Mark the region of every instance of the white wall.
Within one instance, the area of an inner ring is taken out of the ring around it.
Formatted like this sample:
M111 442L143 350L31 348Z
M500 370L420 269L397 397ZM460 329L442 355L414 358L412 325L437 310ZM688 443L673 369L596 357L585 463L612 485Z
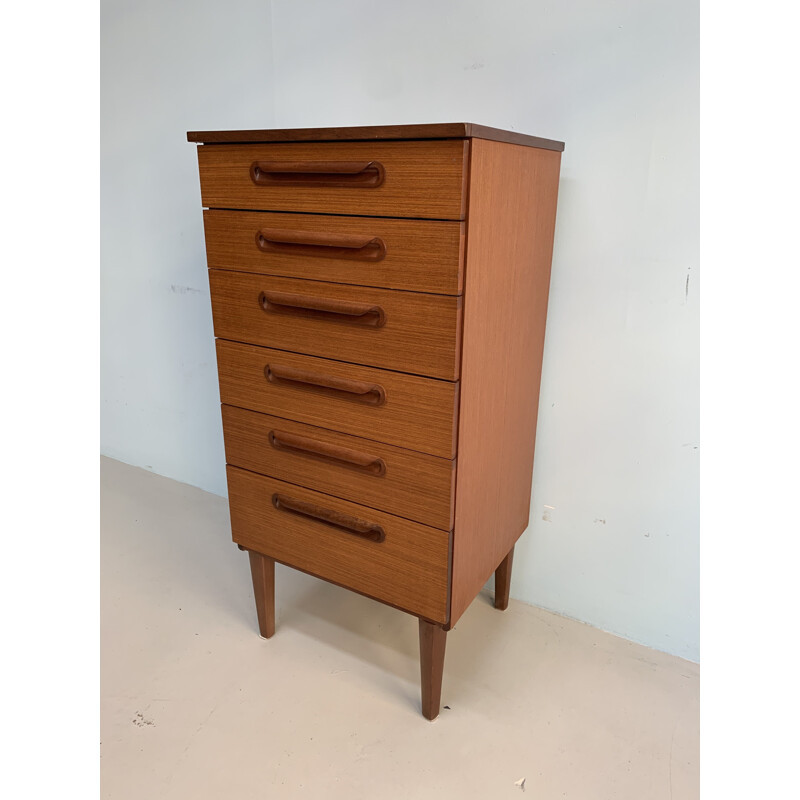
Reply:
M103 0L101 15L101 145L102 149L101 222L101 447L104 454L220 494L225 494L224 459L195 145L186 141L186 130L234 127L269 127L273 122L271 29L268 3L256 0Z
M222 453L194 153L181 139L185 129L312 126L469 121L565 140L530 526L517 549L511 595L692 660L698 658L698 16L697 4L686 0L535 2L456 0L385 2L374 0L272 0L274 74L270 77L268 37L240 36L270 16L267 2L178 4L134 3L134 24L104 18L104 377L103 452L223 494ZM144 40L150 43L141 57L153 86L127 64ZM186 26L197 26L201 40L187 45ZM183 54L177 55L171 34L180 32ZM263 104L252 102L254 84L262 91ZM136 146L136 163L119 161Z

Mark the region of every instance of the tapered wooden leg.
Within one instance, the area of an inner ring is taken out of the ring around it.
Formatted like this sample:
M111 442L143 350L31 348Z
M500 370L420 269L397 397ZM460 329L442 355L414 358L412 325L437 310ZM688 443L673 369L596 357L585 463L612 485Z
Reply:
M260 634L263 638L269 638L275 633L275 611L274 582L275 564L274 560L256 552L249 551L249 556Z
M514 550L513 546L507 555L495 571L495 608L502 610L508 609L510 585Z
M423 717L432 720L439 716L446 640L446 632L443 627L420 619L419 624L420 657L421 673L421 704Z

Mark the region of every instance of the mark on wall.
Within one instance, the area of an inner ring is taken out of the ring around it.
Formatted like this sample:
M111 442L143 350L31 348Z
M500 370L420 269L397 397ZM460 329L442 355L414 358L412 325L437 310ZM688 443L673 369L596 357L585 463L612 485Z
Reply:
M187 286L171 284L171 292L178 294L183 294L192 293L201 294L204 292L202 290Z
M547 505L544 505L544 512L542 516L543 521L548 522L552 522L551 513L555 507Z
M689 287L690 277L691 265L688 268L685 285L685 294L684 305L688 301Z
M477 70L481 69L485 67L485 64L476 62L474 64L468 65L463 68L465 71L468 70Z
M606 519L596 518L594 520L595 523L605 525L606 523Z

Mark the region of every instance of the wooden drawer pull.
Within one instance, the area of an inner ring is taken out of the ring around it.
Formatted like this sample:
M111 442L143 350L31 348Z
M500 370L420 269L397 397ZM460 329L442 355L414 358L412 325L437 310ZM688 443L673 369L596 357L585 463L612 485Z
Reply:
M380 525L373 523L307 502L288 497L288 496L275 493L272 497L273 506L279 510L311 518L332 526L348 533L379 543L385 541L385 531Z
M267 364L264 369L266 379L273 384L293 386L297 388L305 388L321 393L352 400L370 405L379 406L384 404L386 399L385 391L382 386L348 379L341 378L290 367Z
M385 170L382 164L376 161L358 162L331 161L313 162L278 162L256 161L250 165L250 177L253 183L260 186L354 187L359 188L377 188L384 182Z
M256 233L255 240L258 249L266 253L312 257L330 258L377 262L383 260L386 255L386 247L384 241L378 237L338 234L322 232L289 231L267 228L262 228Z
M272 447L278 450L289 450L308 454L346 465L375 476L383 476L386 471L385 462L379 457L298 435L280 431L272 430L269 434L269 440Z
M321 297L276 291L266 292L259 293L259 303L264 311L275 313L289 313L293 315L347 322L370 327L382 327L385 323L385 311L379 306Z

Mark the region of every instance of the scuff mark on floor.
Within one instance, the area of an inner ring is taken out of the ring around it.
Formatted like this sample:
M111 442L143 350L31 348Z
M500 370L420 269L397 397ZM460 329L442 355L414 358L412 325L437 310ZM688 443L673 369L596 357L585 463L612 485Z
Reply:
M200 723L194 732L190 736L184 748L181 758L188 752L189 748L197 736L209 720L218 707L215 705L204 719Z
M545 618L541 616L540 620L546 627L552 631L556 639L560 640L559 630L551 623Z

